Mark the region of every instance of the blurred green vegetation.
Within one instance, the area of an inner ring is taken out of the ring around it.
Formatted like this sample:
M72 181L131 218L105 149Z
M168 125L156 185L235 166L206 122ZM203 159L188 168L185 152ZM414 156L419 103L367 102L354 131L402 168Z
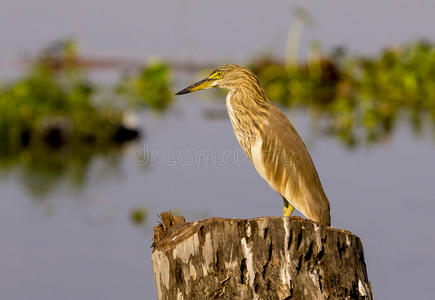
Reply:
M131 209L129 216L129 218L132 224L136 226L144 226L146 223L148 218L149 210L144 206L138 206Z
M19 78L11 82L0 85L0 170L7 171L17 168L27 186L35 194L44 194L65 176L75 185L82 185L90 163L94 157L106 157L111 153L117 153L122 144L139 136L139 129L130 127L125 124L126 115L120 107L127 107L118 103L130 103L126 94L117 102L118 97L112 93L108 95L105 91L87 78L83 67L78 63L77 44L71 40L63 40L55 43L43 51L27 72ZM144 67L139 76L129 78L138 85L134 101L142 97L146 108L163 110L170 101L169 84L169 71L166 66L153 64L149 67Z
M1 156L19 151L28 147L45 145L53 147L58 147L64 144L75 144L80 143L96 147L112 143L114 138L122 123L122 113L113 108L102 103L97 104L94 100L96 89L94 85L85 78L80 70L73 65L67 64L75 55L74 44L66 43L59 51L66 63L65 68L57 70L50 65L54 58L44 54L32 67L30 71L21 78L9 84L4 85L0 90L0 135L2 142L0 146L0 152Z
M415 133L420 133L426 120L433 125L435 120L435 49L431 43L424 41L419 41L403 47L395 47L384 50L378 57L354 57L347 55L344 50L339 48L327 57L313 51L307 62L301 65L284 66L284 64L270 59L263 59L252 62L250 67L259 77L270 99L286 107L305 108L313 114L312 120L326 133L337 137L348 146L352 147L362 144L369 144L381 141L389 137L397 124L397 119L404 118L410 120Z
M163 62L156 61L143 68L136 74L132 76L126 76L121 82L118 87L118 92L126 97L132 104L143 106L147 106L157 111L163 111L168 108L173 98L173 94L168 83L171 81L171 67Z
M172 103L172 66L160 61L155 61L141 68L135 73L126 75L115 85L106 89L92 82L85 74L86 63L97 66L100 62L82 60L78 55L77 44L71 40L63 40L55 43L43 51L27 72L14 81L0 84L0 171L18 170L29 189L36 194L45 194L63 178L77 186L84 184L89 166L94 159L100 157L116 163L122 144L137 137L140 130L127 124L129 117L126 110L152 109L163 113ZM357 57L349 55L340 47L328 56L322 55L317 46L312 48L306 62L298 65L286 65L282 62L266 58L253 61L250 67L259 77L270 99L285 107L306 109L311 113L313 122L323 133L337 137L349 147L378 142L390 137L400 119L408 119L415 133L420 134L427 123L435 127L435 48L430 42L419 41L403 47L392 47L373 57Z

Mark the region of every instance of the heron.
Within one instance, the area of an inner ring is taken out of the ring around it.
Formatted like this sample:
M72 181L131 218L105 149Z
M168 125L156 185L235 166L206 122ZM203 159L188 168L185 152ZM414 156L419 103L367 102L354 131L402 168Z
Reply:
M260 175L274 190L282 196L284 204L283 211L283 216L291 216L295 208L307 218L324 225L330 225L330 208L329 203L312 160L304 143L292 124L280 109L273 105L267 96L258 79L254 73L244 67L233 64L228 64L217 68L208 77L181 90L175 94L180 95L215 87L222 88L228 90L225 102L234 133L241 147Z

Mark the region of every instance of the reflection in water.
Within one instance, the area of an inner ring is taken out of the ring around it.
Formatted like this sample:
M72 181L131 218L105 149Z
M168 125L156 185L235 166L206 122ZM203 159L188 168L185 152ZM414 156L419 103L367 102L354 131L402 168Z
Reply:
M23 184L34 197L42 198L46 196L64 181L76 189L82 189L86 184L88 171L90 167L95 160L102 159L110 172L117 172L119 160L122 156L122 149L119 145L117 150L112 147L99 148L75 147L67 146L55 149L44 146L24 149L16 153L3 154L0 158L0 168L3 173L14 172L21 179Z

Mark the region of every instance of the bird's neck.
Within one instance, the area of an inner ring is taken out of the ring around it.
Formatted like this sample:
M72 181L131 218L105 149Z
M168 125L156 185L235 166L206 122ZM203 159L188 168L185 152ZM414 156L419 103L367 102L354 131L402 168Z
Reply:
M244 91L239 89L230 90L226 98L226 103L228 114L232 124L234 132L243 149L247 152L245 145L246 141L258 135L258 132L262 126L260 125L266 119L272 105L266 98L254 98L253 94L248 93L244 93ZM248 157L250 157L249 153L247 151Z
M268 99L263 89L259 85L258 87L252 86L248 86L246 87L229 89L226 99L226 105L229 113L241 114L258 115L264 115L269 110L272 105Z

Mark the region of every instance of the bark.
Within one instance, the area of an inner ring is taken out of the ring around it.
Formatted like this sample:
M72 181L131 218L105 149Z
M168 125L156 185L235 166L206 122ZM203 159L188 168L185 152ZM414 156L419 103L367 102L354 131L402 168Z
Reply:
M155 227L152 261L158 299L319 299L373 299L370 283L368 279L361 240L350 232L319 225L314 222L297 217L264 217L244 220L236 219L213 218L192 223L186 223L183 217L174 217L169 213L162 213L162 224Z

